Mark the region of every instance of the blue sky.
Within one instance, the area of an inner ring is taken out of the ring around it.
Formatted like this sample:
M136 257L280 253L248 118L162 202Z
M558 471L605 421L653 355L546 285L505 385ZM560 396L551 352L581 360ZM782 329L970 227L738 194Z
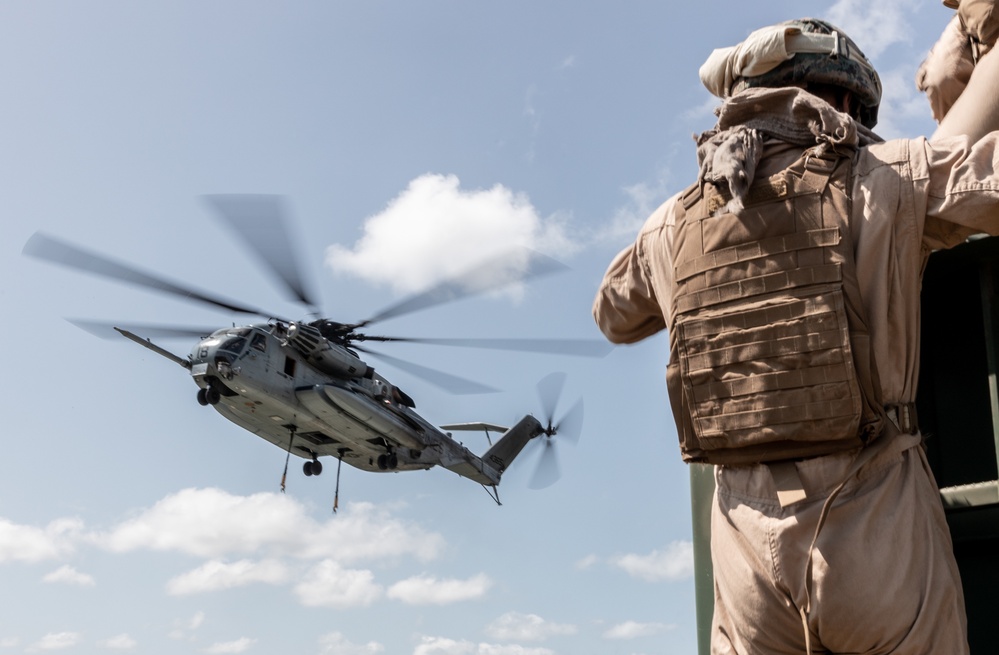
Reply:
M126 341L99 341L63 318L224 326L245 320L27 259L20 249L38 229L184 282L294 317L296 311L199 199L209 193L274 193L288 197L305 268L313 275L325 314L341 322L366 318L405 294L508 244L528 244L569 264L571 271L537 281L515 294L471 299L385 322L383 332L415 336L597 338L589 307L605 267L655 206L690 181L696 169L691 134L711 127L714 101L698 82L697 69L713 48L735 44L754 28L792 17L823 16L844 28L872 58L885 84L879 132L886 137L926 135L934 130L926 102L914 89L914 71L950 15L936 0L713 2L197 2L97 2L0 2L0 108L1 314L6 332L0 503L0 652L277 653L460 655L670 655L696 652L688 481L665 400L666 334L595 360L398 345L390 353L503 389L486 396L450 396L384 363L378 370L414 397L420 414L438 424L478 420L510 424L525 413L540 411L534 385L552 370L569 374L563 406L583 396L587 417L580 443L560 447L562 479L548 490L528 490L533 453L526 453L504 477L499 508L474 484L444 470L380 475L343 468L339 515L331 515L334 475L306 479L295 466L285 495L278 493L284 453L196 403L196 387L177 366ZM461 438L474 451L485 450L485 438L470 432ZM191 344L164 340L163 345L185 355Z

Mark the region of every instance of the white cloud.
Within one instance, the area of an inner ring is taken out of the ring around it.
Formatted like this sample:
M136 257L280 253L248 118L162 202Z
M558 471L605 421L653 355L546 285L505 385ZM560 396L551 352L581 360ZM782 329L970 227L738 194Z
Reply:
M526 614L515 612L507 612L486 626L486 634L493 638L508 641L540 641L553 636L576 634L577 629L576 625L552 623L535 614Z
M179 640L190 639L194 638L190 633L198 629L205 621L205 612L198 612L189 619L185 620L179 620L174 622L174 628L169 634L170 638Z
M320 655L370 655L384 652L384 646L378 642L372 641L362 645L353 644L342 634L338 632L334 632L319 637Z
M470 655L476 653L476 646L474 643L465 641L456 641L451 639L440 637L423 637L420 644L418 644L414 650L414 655Z
M591 554L580 559L576 561L574 565L577 570L587 570L591 568L599 562L599 557L593 554Z
M44 576L41 580L46 583L58 583L82 586L95 586L95 581L92 576L78 572L72 567L67 564Z
M442 605L480 598L487 592L492 585L491 579L486 574L480 574L466 580L449 579L439 580L430 576L418 576L400 581L389 588L387 596L410 605Z
M935 123L932 118L928 101L915 87L913 68L910 64L893 70L881 71L881 77L884 90L882 102L879 111L879 120L876 129L877 134L885 139L910 137L914 132L913 126L923 125L917 132L928 134L935 130Z
M135 649L138 642L127 634L123 633L102 641L98 645L103 648L111 650L131 650Z
M233 641L216 643L204 649L203 652L213 655L228 654L234 654L243 653L256 643L257 640L245 637Z
M915 12L919 4L917 0L895 0L891 2L871 2L867 0L839 0L824 14L828 20L849 35L869 58L877 57L890 46L896 43L910 41L914 30L908 18Z
M75 543L83 529L82 521L75 519L59 519L51 522L43 528L16 524L6 519L0 518L0 563L13 560L28 562L34 562L61 557L73 551Z
M660 623L641 623L633 621L627 621L616 625L606 631L603 636L608 639L622 640L655 635L672 628L672 626Z
M382 588L374 582L371 571L344 569L334 560L324 560L310 570L293 590L303 605L313 607L330 607L339 609L354 607L363 607L369 605L382 596Z
M467 641L458 641L441 637L424 637L414 650L413 655L554 655L554 651L546 648L533 648L516 645L498 645L482 643L477 644Z
M219 489L186 489L168 496L137 516L93 538L96 543L115 552L127 552L139 549L180 552L207 558L218 558L233 554L250 554L263 552L271 555L318 559L335 556L341 563L365 559L383 561L388 558L409 555L424 561L435 558L443 546L443 537L395 517L387 510L368 503L351 503L336 517L319 523L308 516L303 505L289 496L273 493L260 493L247 496L234 495Z
M687 578L693 574L693 543L688 541L676 541L671 543L663 550L656 550L647 555L628 554L611 559L611 563L634 577L652 582L667 580L677 580Z
M388 285L400 293L422 290L444 279L460 276L483 261L518 248L528 247L554 257L573 252L577 247L567 235L564 217L556 216L542 219L527 197L497 184L488 190L463 190L456 176L426 174L416 179L380 213L367 219L364 225L364 234L350 249L336 243L327 250L327 263L334 271L351 274L375 283Z
M19 639L11 637L5 638L0 638L0 648L16 648L19 644Z
M167 584L167 592L171 595L183 595L221 590L244 586L255 583L282 584L288 579L288 571L284 565L274 560L267 560L256 562L245 560L229 563L217 560L212 560L193 570L172 579Z
M477 655L555 655L551 649L539 647L527 647L519 645L509 644L500 645L480 643L475 651Z
M34 652L66 649L77 645L82 641L83 637L81 633L73 632L48 633L38 641L32 644L27 648L27 652Z
M669 172L663 171L657 175L657 180L653 183L639 183L620 189L626 197L625 203L617 209L609 221L592 235L591 240L597 243L605 242L614 243L633 240L652 212L677 191L668 189Z

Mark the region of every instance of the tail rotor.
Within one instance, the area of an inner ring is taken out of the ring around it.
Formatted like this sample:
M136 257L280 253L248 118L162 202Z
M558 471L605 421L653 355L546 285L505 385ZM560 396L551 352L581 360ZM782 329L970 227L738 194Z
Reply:
M566 378L565 373L557 372L544 377L538 384L538 392L544 414L543 430L538 436L542 441L543 449L528 486L533 489L540 489L550 486L559 479L561 474L556 442L554 438L557 434L561 439L567 440L574 444L578 442L581 433L583 414L583 404L581 398L556 422L554 417Z

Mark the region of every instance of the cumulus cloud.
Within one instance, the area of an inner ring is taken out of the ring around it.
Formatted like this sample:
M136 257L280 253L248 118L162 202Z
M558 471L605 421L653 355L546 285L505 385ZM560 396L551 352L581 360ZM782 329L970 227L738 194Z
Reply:
M299 584L294 587L294 592L304 606L342 608L368 606L381 597L383 589L373 581L373 575L370 571L345 569L334 560L324 560L311 569Z
M688 541L676 541L671 543L663 550L656 550L646 555L629 554L612 558L611 563L634 577L652 582L683 579L693 575L693 543Z
M59 519L51 522L43 528L16 524L6 519L0 518L0 563L7 561L35 562L62 557L73 551L76 542L82 533L83 527L82 521L75 519Z
M483 643L476 644L468 641L461 641L440 637L433 637L425 636L414 650L413 655L554 655L554 651L546 648L533 648L516 645L498 645Z
M81 586L95 586L95 579L90 575L79 572L69 565L65 565L44 576L41 580L46 583L57 583Z
M60 632L58 633L51 633L46 635L36 642L30 645L26 650L30 652L61 650L73 647L81 643L83 639L83 634L76 632Z
M320 655L370 655L384 652L385 648L382 644L372 641L362 645L353 644L342 634L338 632L334 632L319 637Z
M229 654L234 654L243 653L256 643L257 640L245 637L232 641L215 643L202 651L212 655Z
M283 584L288 578L288 571L282 563L274 560L266 560L258 562L244 559L233 563L228 563L218 560L212 560L189 572L174 578L167 583L167 590L170 595L184 595L228 589L256 583Z
M126 651L135 649L137 645L137 641L131 637L126 633L124 633L99 642L98 645L103 648L111 650Z
M641 623L633 621L627 621L616 625L607 630L603 635L607 639L623 640L656 635L664 631L672 628L672 626L660 623Z
M425 561L435 558L443 546L443 538L396 517L387 510L368 503L351 503L336 518L318 522L308 516L303 505L289 496L273 493L260 493L247 496L234 495L219 489L186 489L166 497L147 510L106 532L94 536L93 540L101 546L115 552L127 552L142 549L178 552L208 558L219 558L233 554L267 553L273 556L290 556L305 559L318 559L335 556L339 561L377 560L406 555Z
M485 260L525 247L556 257L574 252L578 248L569 237L564 216L555 216L543 219L527 197L499 185L483 190L462 190L458 177L452 175L426 174L416 179L380 213L366 219L361 237L351 249L335 243L327 250L326 262L334 271L353 275L377 284L387 285L399 292L412 292L424 289L444 279L462 275Z
M492 585L492 581L486 574L480 574L466 580L450 579L439 580L430 576L419 576L400 581L389 588L387 596L410 605L442 605L476 599L484 596Z
M509 612L499 617L486 626L486 634L493 638L508 641L541 641L553 636L570 635L577 633L577 626L569 624L561 624L550 622L535 614L526 614L515 612Z

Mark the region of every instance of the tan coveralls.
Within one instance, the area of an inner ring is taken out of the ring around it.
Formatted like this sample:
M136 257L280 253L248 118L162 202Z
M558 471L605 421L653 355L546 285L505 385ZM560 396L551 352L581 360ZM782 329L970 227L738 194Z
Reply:
M957 655L968 651L962 590L939 494L920 446L880 456L865 465L836 498L814 549L808 622L813 652ZM915 400L919 361L921 274L931 250L958 245L973 233L999 234L999 133L992 133L974 145L962 136L931 144L925 139L900 139L861 147L856 152L852 175L852 232L860 285L886 404ZM715 467L717 488L712 515L712 556L715 579L715 610L712 638L712 653L801 653L806 648L799 610L805 603L805 564L819 512L829 492L844 479L854 456L850 453L808 459L795 464L808 498L782 509L769 466ZM672 197L650 216L634 243L613 259L596 297L592 312L599 327L612 343L634 343L667 328L671 321L671 301L674 290L671 249L678 196ZM755 179L775 173L799 158L803 148L772 139L767 140ZM853 119L837 112L844 124ZM741 93L727 102L740 102Z

